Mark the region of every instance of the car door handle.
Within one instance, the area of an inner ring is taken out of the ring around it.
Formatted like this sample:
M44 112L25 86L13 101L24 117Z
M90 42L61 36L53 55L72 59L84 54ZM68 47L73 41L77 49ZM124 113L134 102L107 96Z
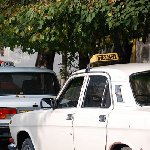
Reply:
M67 116L66 120L73 120L73 114L67 114Z
M100 123L101 122L105 122L106 120L106 115L100 115L99 118Z
M33 107L38 107L38 105L36 104L34 104Z

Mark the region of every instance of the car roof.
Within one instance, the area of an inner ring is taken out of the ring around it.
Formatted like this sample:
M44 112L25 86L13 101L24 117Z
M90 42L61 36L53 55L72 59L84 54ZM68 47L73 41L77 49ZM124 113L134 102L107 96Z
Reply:
M46 68L32 67L16 67L9 66L5 67L0 67L0 72L38 72L36 73L40 72L44 72L51 73L55 74L54 71L51 70Z
M112 81L122 81L129 80L129 77L131 74L145 71L149 71L150 69L150 63L129 63L127 64L118 64L105 66L95 67L91 68L89 72L105 72L110 75ZM72 74L79 74L85 72L85 69L81 70L80 70Z

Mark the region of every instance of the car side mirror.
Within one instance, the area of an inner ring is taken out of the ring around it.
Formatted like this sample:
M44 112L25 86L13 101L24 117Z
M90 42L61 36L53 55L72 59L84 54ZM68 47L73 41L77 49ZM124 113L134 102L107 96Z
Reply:
M55 107L55 102L54 98L43 98L42 100L41 98L40 107L43 108L50 108L54 109Z

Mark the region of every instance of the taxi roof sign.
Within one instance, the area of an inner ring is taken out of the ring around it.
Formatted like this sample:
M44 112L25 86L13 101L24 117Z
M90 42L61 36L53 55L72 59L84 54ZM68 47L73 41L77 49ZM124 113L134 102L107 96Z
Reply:
M96 63L94 62L105 61L103 62L108 61L119 60L118 54L116 53L108 53L104 54L97 54L93 55L91 59L90 58L90 63Z
M118 54L116 53L107 53L103 54L97 54L93 55L91 59L90 60L90 64L96 64L99 65L97 64L104 65L111 64L112 61L116 61L119 60Z

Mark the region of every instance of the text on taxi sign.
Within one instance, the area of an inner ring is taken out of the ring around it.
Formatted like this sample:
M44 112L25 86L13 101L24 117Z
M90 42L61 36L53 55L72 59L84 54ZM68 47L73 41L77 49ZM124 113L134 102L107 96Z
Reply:
M98 61L108 61L115 60L119 60L118 54L116 53L109 53L105 54L99 54L98 57L97 55Z

